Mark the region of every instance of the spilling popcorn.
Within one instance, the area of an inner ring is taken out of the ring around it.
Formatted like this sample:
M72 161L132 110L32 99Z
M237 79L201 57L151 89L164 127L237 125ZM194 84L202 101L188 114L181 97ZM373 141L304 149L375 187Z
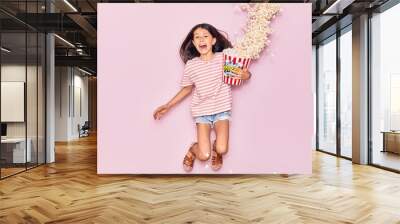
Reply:
M250 64L251 58L245 57L240 57L239 54L236 49L230 48L223 50L223 56L225 64L224 65L224 70L223 79L224 83L226 83L232 85L240 85L242 84L242 80L234 77L237 75L233 72L235 68L239 68L243 69L244 68L248 68Z
M248 12L248 20L246 26L244 35L236 40L233 45L233 48L228 48L223 51L225 63L224 68L224 82L233 85L240 85L243 80L235 79L232 70L235 67L244 68L248 68L251 60L259 58L261 53L270 42L268 39L268 35L272 33L272 31L269 26L270 22L280 10L279 5L267 3L247 3L240 5L240 10Z

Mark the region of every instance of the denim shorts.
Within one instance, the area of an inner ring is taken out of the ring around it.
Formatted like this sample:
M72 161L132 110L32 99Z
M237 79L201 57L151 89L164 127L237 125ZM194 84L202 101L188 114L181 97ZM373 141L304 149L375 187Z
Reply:
M220 120L229 120L231 117L231 111L226 111L210 115L206 115L195 117L195 121L196 123L200 123L214 125L215 123L216 122Z

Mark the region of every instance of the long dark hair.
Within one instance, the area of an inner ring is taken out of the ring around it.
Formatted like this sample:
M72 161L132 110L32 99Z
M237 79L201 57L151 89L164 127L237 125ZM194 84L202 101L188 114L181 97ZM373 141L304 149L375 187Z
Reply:
M205 23L201 23L203 24L198 24L192 28L186 37L182 44L180 48L180 56L181 58L184 62L185 63L189 60L199 56L201 55L199 53L193 44L192 42L194 34L194 31L198 28L202 28L207 30L211 34L213 38L216 38L216 42L213 46L212 48L212 52L222 52L224 49L232 47L232 45L230 41L223 35L213 26L209 24Z

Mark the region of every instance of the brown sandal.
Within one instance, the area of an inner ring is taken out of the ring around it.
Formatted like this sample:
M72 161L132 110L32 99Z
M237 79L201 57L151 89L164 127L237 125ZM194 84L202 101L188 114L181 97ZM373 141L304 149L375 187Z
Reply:
M197 144L197 142L194 142L190 147L185 156L183 162L183 167L186 172L190 172L193 168L194 162L196 158L196 156L192 149L195 144Z
M212 164L211 165L212 169L215 171L219 170L222 167L223 163L223 159L221 154L217 153L215 145L216 141L214 141L214 142L211 155Z

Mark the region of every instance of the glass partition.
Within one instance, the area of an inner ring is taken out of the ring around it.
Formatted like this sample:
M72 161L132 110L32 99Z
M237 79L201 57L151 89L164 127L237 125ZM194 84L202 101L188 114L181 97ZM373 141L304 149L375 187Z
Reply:
M26 32L6 33L1 33L1 45L2 49L1 64L1 84L0 88L1 92L1 107L0 105L2 133L0 148L1 152L1 162L2 160L1 172L2 178L22 171L26 169L26 162L31 162L31 150L26 150L27 146L26 141L26 94L27 87L26 83L27 67L26 62L27 58L26 37Z
M341 145L340 149L341 155L345 157L352 158L352 33L351 26L348 26L342 33L340 37L340 123L340 141Z
M373 15L371 19L372 48L371 51L372 66L371 79L371 116L372 126L371 124L372 150L371 158L373 164L396 170L400 170L400 65L399 60L400 44L398 40L400 39L400 34L396 28L400 19L400 6L399 4L381 13Z
M0 103L1 132L2 134L0 148L0 177L1 179L6 177L36 166L45 162L45 63L46 56L45 47L46 42L45 35L32 26L23 22L16 18L21 18L30 13L41 13L45 12L44 5L45 1L0 1L0 8L13 11L13 13L0 12L0 45L1 49L0 62L0 79L1 83L0 88L1 92ZM38 17L32 16L33 20Z
M333 36L319 46L318 49L318 102L318 147L320 150L336 154L336 54L336 36Z

